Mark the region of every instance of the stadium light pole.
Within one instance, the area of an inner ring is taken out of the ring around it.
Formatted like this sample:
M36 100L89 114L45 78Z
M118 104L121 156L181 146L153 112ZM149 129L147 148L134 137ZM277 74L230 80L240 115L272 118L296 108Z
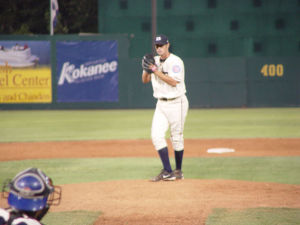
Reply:
M152 6L152 17L151 21L152 19L151 25L152 23L152 53L155 54L155 46L154 42L156 35L157 25L156 27L157 23L157 11L156 0L152 0L151 2Z
M53 16L52 13L52 1L50 0L50 35L53 35L53 30L52 17Z

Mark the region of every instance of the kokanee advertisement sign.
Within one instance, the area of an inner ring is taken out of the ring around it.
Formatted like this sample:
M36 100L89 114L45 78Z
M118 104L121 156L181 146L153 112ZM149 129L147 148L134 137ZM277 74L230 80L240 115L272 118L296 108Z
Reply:
M52 103L52 85L50 63L50 41L0 41L0 103Z
M114 102L118 101L118 48L117 41L65 41L65 42L56 42L57 66L57 102Z

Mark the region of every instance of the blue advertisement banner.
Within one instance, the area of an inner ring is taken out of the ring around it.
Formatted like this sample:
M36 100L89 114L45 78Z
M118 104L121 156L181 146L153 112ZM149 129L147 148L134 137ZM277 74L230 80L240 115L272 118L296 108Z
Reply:
M112 41L72 41L56 42L57 68L57 102L115 102L119 100L118 93L118 46L117 41L110 40Z

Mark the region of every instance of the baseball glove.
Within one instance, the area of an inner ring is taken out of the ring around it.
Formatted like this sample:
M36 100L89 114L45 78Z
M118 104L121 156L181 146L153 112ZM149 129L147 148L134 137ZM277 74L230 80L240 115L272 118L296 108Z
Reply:
M147 54L143 56L142 62L142 66L143 70L144 70L148 73L152 73L153 71L150 67L150 65L155 65L155 61L153 55L151 54Z

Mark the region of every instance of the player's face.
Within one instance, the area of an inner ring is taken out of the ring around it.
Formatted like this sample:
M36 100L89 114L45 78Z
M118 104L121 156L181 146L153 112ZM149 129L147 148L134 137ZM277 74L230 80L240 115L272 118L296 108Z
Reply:
M169 44L164 44L166 45L155 45L157 54L161 56L164 56L168 54L168 52Z

